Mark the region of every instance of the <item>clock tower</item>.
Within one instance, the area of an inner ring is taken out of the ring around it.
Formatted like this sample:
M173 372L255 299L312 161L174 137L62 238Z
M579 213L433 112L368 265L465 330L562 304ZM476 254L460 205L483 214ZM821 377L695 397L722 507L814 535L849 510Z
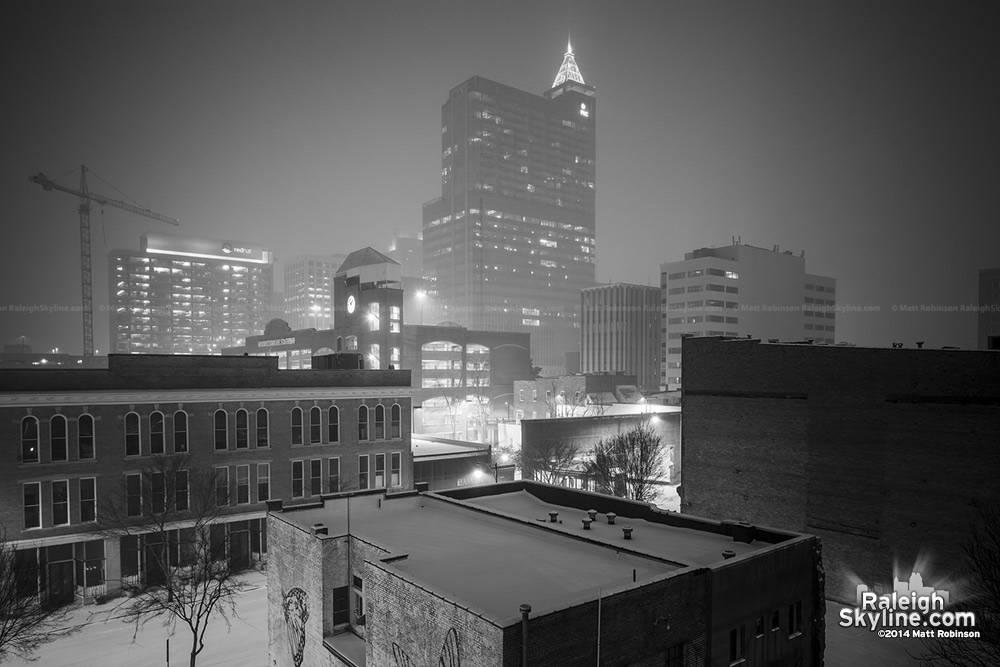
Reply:
M365 368L374 369L401 368L403 293L401 279L401 268L398 262L372 248L368 247L350 254L340 266L334 280L335 334L338 352L358 352L363 355Z

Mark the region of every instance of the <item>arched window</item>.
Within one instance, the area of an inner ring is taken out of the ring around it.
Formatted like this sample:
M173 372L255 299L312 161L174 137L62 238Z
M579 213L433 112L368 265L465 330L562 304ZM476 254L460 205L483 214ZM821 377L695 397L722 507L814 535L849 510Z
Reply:
M186 412L180 410L174 413L173 420L173 439L174 451L180 453L188 451L188 422Z
M68 458L67 435L67 421L65 417L61 415L54 415L50 421L50 452L52 461L64 461Z
M339 408L336 406L331 406L328 411L328 428L329 442L339 442Z
M215 450L226 450L228 447L228 416L226 410L222 409L217 409L214 414L214 444Z
M368 415L369 411L367 406L363 405L359 407L358 414L359 440L363 441L368 440Z
M140 416L135 412L131 412L125 415L125 452L126 456L138 456L141 454L140 431Z
M249 415L247 410L243 409L239 409L236 413L236 440L235 445L237 449L245 448L249 448Z
M95 441L94 418L88 414L83 414L78 417L78 454L80 459L93 459L95 456Z
M303 414L301 408L298 407L294 407L291 412L291 445L299 445L303 444L303 434L302 430L303 426Z
M398 404L394 404L391 408L391 438L396 439L401 438L401 406Z
M156 455L165 453L164 422L164 417L163 412L155 411L150 414L149 420L150 428L150 453Z
M39 429L37 417L28 416L21 419L21 461L24 463L35 463L39 461Z
M380 404L375 407L375 439L385 439L385 409L383 405Z
M256 448L269 447L268 411L264 408L259 408L256 412Z
M310 410L310 444L316 444L321 443L321 409L317 406L313 406Z

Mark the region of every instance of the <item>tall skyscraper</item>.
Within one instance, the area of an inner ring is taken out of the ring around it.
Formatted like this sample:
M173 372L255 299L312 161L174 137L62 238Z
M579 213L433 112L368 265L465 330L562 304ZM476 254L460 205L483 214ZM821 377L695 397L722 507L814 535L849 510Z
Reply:
M816 343L831 344L835 343L836 282L834 278L806 273L804 254L797 256L790 251L780 251L777 246L770 250L738 243L723 248L701 248L685 254L684 260L661 264L661 283L663 307L661 384L669 390L678 389L682 381L681 340L684 336L750 336L761 339L778 339L784 342L811 340Z
M570 47L551 88L539 96L479 77L473 77L452 90L442 109L442 196L423 206L424 269L428 295L443 318L475 330L530 332L533 361L547 372L560 372L567 352L578 351L580 290L595 285L595 89L585 84Z
M621 373L634 376L640 388L649 392L656 392L660 385L661 293L658 287L626 284L620 283L589 288L581 291L581 372L586 373Z
M320 330L334 328L333 285L336 272L346 257L344 254L324 255L299 255L288 261L284 270L284 303L286 319L293 330L312 328Z
M111 351L116 353L183 354L219 354L222 348L242 345L246 337L260 332L271 317L272 273L271 253L259 246L232 240L201 239L162 233L149 233L141 237L141 251L116 250L109 253Z

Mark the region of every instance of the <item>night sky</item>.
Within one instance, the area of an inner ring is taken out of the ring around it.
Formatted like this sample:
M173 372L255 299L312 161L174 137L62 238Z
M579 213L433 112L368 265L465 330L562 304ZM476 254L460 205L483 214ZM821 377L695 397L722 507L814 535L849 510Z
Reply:
M123 199L116 189L148 208L182 220L178 229L110 208L92 210L96 348L107 350L107 251L137 247L144 231L178 232L266 245L281 259L304 253L346 253L369 245L384 252L394 234L419 235L423 203L440 195L440 109L451 88L475 74L539 94L551 85L570 37L583 77L597 89L597 280L657 285L659 265L697 247L729 245L734 235L751 245L805 253L807 271L837 277L839 306L881 306L881 312L838 314L837 341L888 347L893 341L976 347L976 315L971 312L893 313L893 305L968 308L977 302L978 269L1000 267L998 27L989 3L893 2L328 2L132 2L32 2L7 2L2 36L4 92L0 196L4 241L0 297L0 339L10 345L24 340L37 351L82 352L80 313L12 312L11 306L71 308L80 304L79 228L75 197L43 191L27 177L42 170L53 180L84 164L112 185L91 178L91 191ZM76 171L59 182L76 187Z

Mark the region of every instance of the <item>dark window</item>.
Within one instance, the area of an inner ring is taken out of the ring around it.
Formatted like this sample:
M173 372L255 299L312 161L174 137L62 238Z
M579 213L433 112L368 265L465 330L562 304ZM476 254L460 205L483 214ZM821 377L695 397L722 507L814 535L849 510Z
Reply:
M214 441L216 450L224 450L228 448L228 416L226 410L220 409L214 413Z
M249 444L249 416L248 411L244 409L239 409L236 414L236 440L235 445L237 449L244 448L248 448Z
M373 488L385 488L385 454L377 454L375 457L375 474Z
M126 510L127 516L142 516L142 502L141 493L142 491L141 474L128 474L126 477Z
M764 620L763 616L757 618L756 623L755 635L758 637L762 636L764 633Z
M78 419L78 451L80 459L93 459L95 454L94 419L90 414L83 414Z
M96 520L96 482L95 478L84 478L79 480L80 494L80 516L81 522L92 522Z
M291 410L291 445L299 445L303 444L303 414L301 408L296 407Z
M256 411L256 445L258 448L269 447L268 413L266 409L261 408Z
M53 526L64 525L69 524L69 505L68 480L52 481Z
M38 444L38 420L34 417L24 417L21 421L21 459L23 463L34 463L39 461Z
M41 528L40 499L40 482L26 483L23 488L23 499L24 521L25 528Z
M341 625L349 623L349 586L344 586L333 589L333 625Z
M153 472L150 474L151 496L151 511L155 514L160 514L164 512L166 508L166 482L165 473L161 472Z
M359 473L358 486L359 490L364 490L368 488L369 462L368 455L361 455L359 458Z
M339 442L339 409L335 406L331 406L328 411L328 430L329 442Z
M258 490L257 499L259 503L270 499L269 492L269 463L257 463L257 482Z
M380 440L385 438L385 409L383 405L380 404L376 406L374 411L375 415L375 438Z
M358 434L359 440L364 441L368 440L368 407L363 405L359 407L358 414L358 428L359 426Z
M250 492L249 465L239 465L236 467L237 477L237 504L248 504L250 501Z
M397 452L391 453L391 461L390 484L391 487L398 487L401 483L401 477L400 473L401 465L401 453Z
M322 492L321 484L322 478L322 463L321 459L314 459L310 461L310 495L320 495Z
M150 414L150 453L155 455L165 453L164 427L164 416L160 411L155 411Z
M174 452L188 452L187 414L182 411L178 411L174 413L173 422Z
M731 630L730 635L730 663L733 664L745 659L745 625Z
M667 650L665 658L665 667L683 667L683 642L670 647Z
M217 506L222 507L229 505L229 471L228 467L218 467L215 469L216 503Z
M771 630L774 631L778 630L780 627L780 614L778 610L776 610L772 613L771 626Z
M126 456L139 456L141 453L140 438L140 419L138 414L134 412L130 412L125 417L125 434Z
M321 409L315 406L310 409L310 444L316 444L321 443Z
M329 493L336 493L340 492L340 473L339 458L330 458L328 461L328 469Z
M50 448L52 461L64 461L68 458L67 435L67 421L65 417L61 415L54 415L50 421Z
M180 470L175 473L175 502L177 511L185 511L189 509L189 493L188 470Z
M292 498L301 498L304 494L304 468L303 461L292 461Z
M788 620L789 636L791 637L801 633L801 601L789 605L788 612Z

